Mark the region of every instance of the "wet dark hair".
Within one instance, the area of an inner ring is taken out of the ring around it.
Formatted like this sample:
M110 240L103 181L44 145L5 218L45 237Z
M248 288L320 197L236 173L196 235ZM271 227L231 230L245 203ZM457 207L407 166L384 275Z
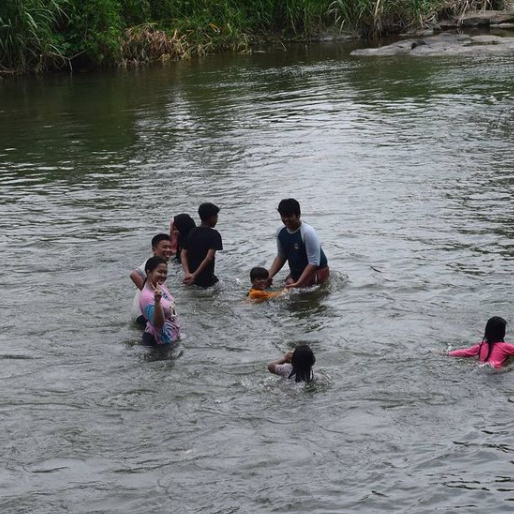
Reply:
M250 274L250 279L252 282L257 279L267 279L269 278L269 274L268 270L262 267L255 267L251 269Z
M486 324L484 336L481 344L479 350L479 357L481 353L481 349L483 344L488 344L488 350L487 355L483 362L487 362L489 359L493 349L494 344L498 342L503 342L505 335L507 322L503 318L498 316L494 316L489 319Z
M301 214L300 204L299 204L298 200L291 198L281 200L278 206L278 210L281 215L293 215L300 216Z
M313 380L313 376L312 367L315 362L315 357L311 349L308 345L300 345L294 350L291 363L292 363L293 369L288 378L295 377L295 381L299 382L303 381L308 383Z
M220 209L220 208L212 203L204 203L199 206L198 213L200 218L203 222L206 221L219 213Z
M186 237L192 229L196 227L195 221L193 219L189 214L179 214L174 217L174 226L182 237Z
M173 222L174 226L177 230L177 246L176 259L180 261L180 254L186 240L190 233L196 226L195 222L192 217L188 214L179 214L174 217Z
M160 242L164 240L172 242L171 241L169 234L161 233L159 233L153 237L151 242L152 248L155 248Z
M166 264L167 267L167 261L161 257L157 256L153 256L146 261L145 266L145 273L151 272L155 270L160 264Z

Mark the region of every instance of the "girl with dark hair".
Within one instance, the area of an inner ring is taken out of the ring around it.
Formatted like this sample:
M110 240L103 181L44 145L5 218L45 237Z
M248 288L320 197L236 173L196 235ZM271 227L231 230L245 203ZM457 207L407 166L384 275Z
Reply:
M139 302L142 313L146 321L146 327L143 336L143 344L148 346L165 345L170 345L176 342L180 336L180 328L175 310L175 300L164 283L167 277L167 272L168 266L166 260L160 257L155 256L148 259L145 265L146 280L140 296Z
M176 241L176 255L175 257L177 261L181 262L181 252L183 245L192 229L196 228L195 222L191 216L187 214L179 214L174 217L171 223L170 237L174 237Z
M281 358L269 363L268 368L269 372L275 374L291 379L294 378L296 382L304 382L309 383L314 380L314 376L312 368L315 362L315 357L311 349L308 345L300 345L292 352L288 352Z
M502 317L494 316L487 321L482 342L467 349L449 351L447 355L455 357L472 357L477 356L480 362L489 364L494 368L501 368L505 363L508 357L514 354L514 345L509 343L504 342L507 322Z

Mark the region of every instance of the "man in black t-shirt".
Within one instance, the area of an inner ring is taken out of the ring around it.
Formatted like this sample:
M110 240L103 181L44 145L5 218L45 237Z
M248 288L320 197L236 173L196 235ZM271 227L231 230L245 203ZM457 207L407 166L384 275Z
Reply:
M218 278L214 275L215 263L215 251L223 249L221 236L218 231L214 230L218 220L219 207L211 203L205 203L199 206L198 213L201 220L201 225L193 229L184 243L181 255L181 262L185 275L183 281L184 284L190 285L194 284L206 288L212 286L218 282Z

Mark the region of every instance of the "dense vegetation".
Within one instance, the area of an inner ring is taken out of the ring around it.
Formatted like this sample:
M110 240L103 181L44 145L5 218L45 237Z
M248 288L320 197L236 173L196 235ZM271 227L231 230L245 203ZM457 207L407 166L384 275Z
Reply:
M425 26L441 13L458 13L468 9L488 7L500 7L503 0L359 0L0 0L0 73L40 72L56 69L145 62L158 59L186 58L192 55L223 49L247 49L251 44L274 38L281 41L300 38L309 39L328 29L353 32L357 35L369 36Z

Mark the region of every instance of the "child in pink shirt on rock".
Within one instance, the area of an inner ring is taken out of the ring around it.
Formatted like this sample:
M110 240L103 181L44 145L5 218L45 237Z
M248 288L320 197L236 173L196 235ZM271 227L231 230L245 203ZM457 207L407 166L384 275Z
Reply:
M482 342L466 349L449 351L447 355L455 357L472 357L477 356L480 362L489 364L494 368L501 368L505 363L509 356L514 355L514 345L509 343L504 342L507 322L502 317L494 316L487 321L484 336Z

